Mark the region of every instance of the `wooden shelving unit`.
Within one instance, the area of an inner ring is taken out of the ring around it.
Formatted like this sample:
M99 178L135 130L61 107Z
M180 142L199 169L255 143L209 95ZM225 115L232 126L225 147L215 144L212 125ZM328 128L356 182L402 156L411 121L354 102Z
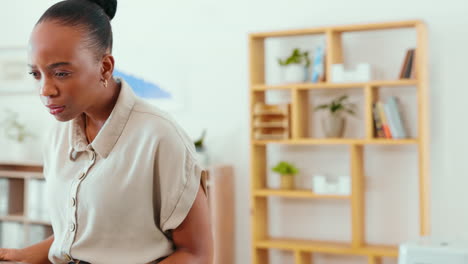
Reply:
M417 146L419 174L419 213L420 235L426 235L430 232L429 211L429 190L428 186L429 168L428 95L427 44L427 30L424 22L412 21L335 26L250 34L249 38L250 52L250 91L251 117L253 106L258 102L265 103L266 92L278 90L291 92L291 138L284 140L255 140L251 130L251 158L250 162L252 225L252 264L265 264L270 263L268 251L273 248L293 252L295 264L311 264L311 257L313 253L366 256L369 264L381 263L383 257L398 257L398 246L388 246L368 245L365 240L365 207L364 146L369 145L413 145ZM406 28L414 29L417 35L415 68L417 72L417 79L389 80L379 80L361 83L302 83L278 85L266 85L265 80L265 40L269 38L279 38L314 35L324 35L326 39L326 76L331 77L331 64L343 63L343 53L342 34L346 32L356 32ZM350 169L352 188L350 196L319 195L310 191L298 190L272 190L267 188L267 147L271 144L302 145L349 145ZM333 199L350 201L351 215L352 239L347 243L337 243L322 241L311 241L271 238L268 233L268 205L267 198L273 196L287 198L316 199ZM332 139L312 138L308 136L309 105L308 92L314 89L346 89L355 88L363 89L364 103L365 136L361 138L342 138ZM379 98L378 90L382 87L408 87L415 90L417 95L417 105L418 133L415 138L405 139L383 139L374 137L372 106Z
M31 244L31 226L43 226L46 237L52 235L52 228L50 223L46 221L31 219L27 216L27 211L29 207L28 200L28 185L31 180L45 180L42 173L43 169L42 166L37 164L5 163L0 163L0 178L6 179L9 181L8 202L8 214L0 217L0 223L5 222L15 222L21 224L24 232L23 245L26 246Z

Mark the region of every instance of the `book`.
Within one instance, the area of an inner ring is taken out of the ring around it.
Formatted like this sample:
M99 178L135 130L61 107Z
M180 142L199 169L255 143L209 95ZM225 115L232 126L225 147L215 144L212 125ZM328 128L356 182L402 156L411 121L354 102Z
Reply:
M379 114L382 124L383 129L385 136L385 138L389 139L393 137L392 136L389 126L388 120L385 114L383 103L379 101L378 103L377 101L377 106Z
M408 137L406 129L404 125L402 115L401 108L398 101L397 97L393 96L392 96L388 98L387 103L387 104L391 117L393 121L394 130L398 136L394 138L406 138Z
M5 178L1 178L3 179L0 179L0 216L4 216L8 214L9 188L9 180Z
M411 77L411 74L413 66L414 63L413 63L415 51L414 49L410 49L410 53L409 55L407 68L405 70L404 78L408 79L409 78Z
M399 132L397 128L396 121L395 113L394 113L392 108L391 107L388 103L384 103L383 105L386 117L387 117L388 125L393 138L398 139L396 138L400 138L400 136Z
M413 57L412 64L411 72L409 78L412 79L416 79L417 77L417 67L416 58L417 54L416 49L413 53Z
M325 66L326 61L326 57L325 44L321 44L316 48L313 61L312 64L312 73L311 82L315 83L320 82L324 82L326 79L326 64Z
M405 56L402 66L400 71L399 78L402 79L414 78L415 72L415 53L416 53L415 49L408 49Z
M384 129L383 131L382 123L376 103L374 103L372 108L373 112L375 135L378 138L385 138Z
M404 78L404 74L405 74L408 63L409 53L410 55L410 50L407 50L404 58L402 66L400 71L399 78L402 79Z
M45 185L45 181L41 180L30 180L28 184L28 203L27 214L29 218L33 220L46 221L49 219L47 209L45 205L46 198Z
M38 180L30 180L27 185L28 199L27 206L28 204L27 211L27 217L32 220L39 220L39 207L41 202L40 195Z

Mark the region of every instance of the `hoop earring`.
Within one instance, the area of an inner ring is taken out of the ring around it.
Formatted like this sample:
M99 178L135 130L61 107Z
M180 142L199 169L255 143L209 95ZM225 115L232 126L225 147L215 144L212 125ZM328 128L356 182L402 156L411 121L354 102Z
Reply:
M106 78L104 81L104 87L107 88L108 86L108 81Z

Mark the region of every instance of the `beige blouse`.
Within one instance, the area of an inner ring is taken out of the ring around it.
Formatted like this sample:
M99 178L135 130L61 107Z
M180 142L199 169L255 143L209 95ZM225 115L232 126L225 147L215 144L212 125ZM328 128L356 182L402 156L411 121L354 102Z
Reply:
M88 145L84 132L83 115L66 123L59 122L49 135L50 141L44 150L44 172L46 179L48 203L55 238L49 253L49 260L54 263L66 263L74 258L96 264L128 264L149 263L169 255L174 251L170 231L179 226L188 213L194 201L200 185L202 169L195 160L195 151L192 141L184 132L167 114L136 96L125 81L117 79L122 84L117 102L111 114L92 143Z

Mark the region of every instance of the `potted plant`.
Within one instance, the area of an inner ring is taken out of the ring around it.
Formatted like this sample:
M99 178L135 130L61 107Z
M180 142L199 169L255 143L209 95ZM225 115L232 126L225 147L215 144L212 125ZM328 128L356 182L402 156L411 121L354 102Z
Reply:
M273 171L277 173L281 176L281 188L289 190L294 189L294 175L298 174L298 169L293 165L287 162L283 161L280 161L276 166L272 168L272 172Z
M278 59L279 65L283 67L283 81L287 83L291 83L304 82L307 78L307 71L310 65L309 53L306 51L302 52L299 48L295 48L292 52L290 56L284 60Z
M324 110L329 110L328 115L322 118L322 128L326 137L333 138L337 138L343 136L346 123L345 114L355 115L355 104L348 102L348 95L343 95L333 100L327 104L323 104L315 107L315 111Z
M206 152L204 141L205 141L206 134L206 130L207 129L203 130L202 134L194 143L198 156L198 160L202 163L203 166L207 166L208 164L208 155Z

